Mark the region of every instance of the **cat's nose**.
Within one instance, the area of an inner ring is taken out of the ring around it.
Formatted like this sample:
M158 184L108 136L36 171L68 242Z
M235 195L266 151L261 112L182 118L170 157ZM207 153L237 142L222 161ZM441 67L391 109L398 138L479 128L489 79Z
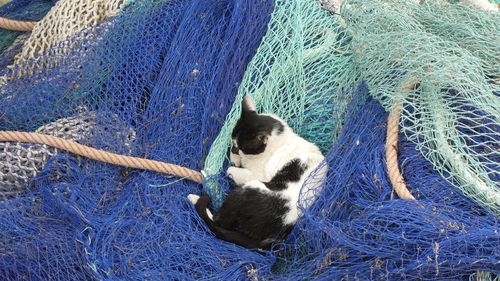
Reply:
M235 146L233 145L231 149L231 153L238 155L239 153L239 149Z

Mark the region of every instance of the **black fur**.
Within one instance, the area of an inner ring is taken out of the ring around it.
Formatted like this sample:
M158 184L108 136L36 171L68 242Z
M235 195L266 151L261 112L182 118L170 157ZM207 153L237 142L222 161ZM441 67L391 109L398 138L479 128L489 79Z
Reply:
M271 134L273 130L276 130L279 135L285 130L283 124L277 120L269 116L259 115L247 105L246 106L244 101L242 108L242 114L240 119L238 120L232 133L232 138L236 140L239 149L245 154L254 155L264 152L267 143L267 139Z
M283 190L287 188L287 183L292 182L298 182L305 171L308 167L307 164L302 162L298 159L294 159L281 168L276 174L270 182L264 184L271 190L275 191L279 191Z
M217 237L244 247L250 248L269 249L273 242L281 241L288 235L293 225L284 225L282 219L289 210L286 200L271 193L263 192L253 188L237 187L227 196L219 211L214 217L214 222L209 218L206 212L210 199L205 195L200 198L196 205L196 209L200 216L206 223L210 229ZM295 158L282 168L273 178L270 182L264 183L269 189L277 191L285 189L288 182L298 182L308 165Z
M208 216L206 211L210 200L208 196L202 195L195 206L197 211L212 232L219 238L224 240L247 248L268 250L271 247L272 243L283 240L290 231L293 225L283 225L281 217L276 214L285 214L288 209L285 204L286 202L281 198L264 194L254 189L241 188L237 188L229 194L219 211L214 217L213 222Z

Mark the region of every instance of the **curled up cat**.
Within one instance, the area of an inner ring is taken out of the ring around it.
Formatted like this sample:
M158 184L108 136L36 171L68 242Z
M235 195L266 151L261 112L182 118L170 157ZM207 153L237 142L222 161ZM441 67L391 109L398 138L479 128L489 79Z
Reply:
M257 114L253 100L247 95L243 100L241 117L237 122L232 133L232 145L230 153L230 159L233 166L228 168L227 175L234 181L235 187L227 196L217 214L213 215L208 208L211 199L206 195L200 196L191 194L187 197L195 206L196 210L212 232L219 238L247 248L260 249L269 249L273 243L283 241L301 215L301 210L298 205L301 188L312 173L315 181L307 182L308 192L301 196L302 207L306 208L312 204L323 188L323 183L328 169L324 161L324 157L316 145L307 141L294 133L284 120L274 115L268 114Z

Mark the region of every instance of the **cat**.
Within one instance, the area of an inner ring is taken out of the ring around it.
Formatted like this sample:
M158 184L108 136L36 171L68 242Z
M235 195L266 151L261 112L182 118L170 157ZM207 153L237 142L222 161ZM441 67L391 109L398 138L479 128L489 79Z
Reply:
M322 189L327 170L323 155L318 147L295 134L285 121L273 114L257 114L253 100L247 95L243 100L241 117L237 122L232 133L232 144L230 152L230 159L232 166L228 168L227 175L234 182L235 187L228 195L224 201L218 213L214 217L208 208L211 199L206 195L199 196L192 194L188 195L188 199L195 205L195 209L208 226L211 231L219 238L247 248L268 250L274 243L284 240L301 214L298 204L302 186L308 177L314 172L314 183L308 184L309 192L301 197L302 206L306 208L312 204Z

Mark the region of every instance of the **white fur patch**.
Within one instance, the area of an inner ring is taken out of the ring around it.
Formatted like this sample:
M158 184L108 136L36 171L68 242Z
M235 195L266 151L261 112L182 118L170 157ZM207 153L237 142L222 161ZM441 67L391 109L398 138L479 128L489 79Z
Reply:
M213 215L209 209L206 209L207 214L209 218L213 221Z
M227 171L227 175L238 185L242 185L250 181L255 179L255 175L249 170L244 168L233 167L229 167Z
M200 196L193 194L189 194L187 197L194 206L196 204L200 197ZM207 214L210 219L213 220L213 215L209 209L206 209Z
M200 197L200 196L193 194L189 194L187 197L191 202L194 206L196 204Z
M269 192L271 192L263 183L257 180L253 180L246 182L243 188L255 189L260 191L264 193Z
M233 166L240 167L241 165L241 157L239 155L232 153L230 153L230 161Z

